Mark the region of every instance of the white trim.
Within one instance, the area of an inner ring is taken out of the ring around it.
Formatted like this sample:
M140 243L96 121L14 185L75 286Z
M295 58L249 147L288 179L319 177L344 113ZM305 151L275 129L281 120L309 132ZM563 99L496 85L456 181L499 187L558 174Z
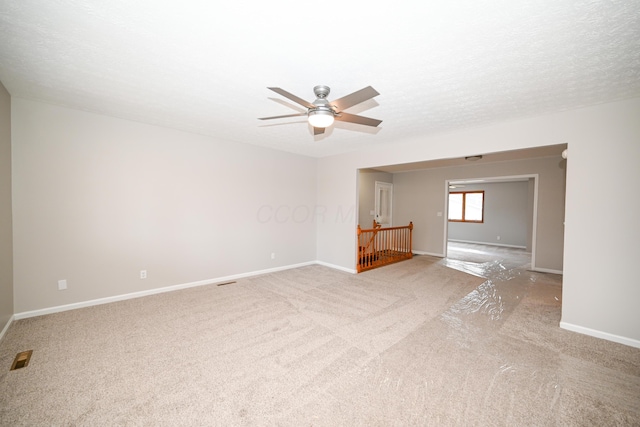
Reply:
M412 250L412 253L418 255L425 255L443 258L446 256L444 254L440 254L436 253L422 251L416 250Z
M492 242L485 242L473 241L454 239L448 239L448 241L454 242L467 243L478 244L492 246L506 247L513 248L522 249L526 249L526 246L514 245L504 244L500 244Z
M0 333L0 341L2 340L5 334L8 330L10 326L13 322L15 319L15 315L12 315L9 319L7 323L4 327Z
M321 261L315 261L315 264L342 271L353 274L357 274L357 270L344 267L333 264L328 263Z
M539 180L539 174L533 174L532 176L534 179L534 187L533 210L533 222L532 226L531 259L531 263L532 269L537 269L536 262L537 235L538 209L538 202Z
M533 268L533 267L529 270L531 271L545 273L549 273L563 275L563 270L559 270L543 268Z
M175 285L159 288L102 298L75 303L19 313L14 314L14 319L17 320L65 311L131 299L184 289L194 287L224 282L237 279L261 275L286 270L302 267L320 263L317 261L313 261L303 263L268 269L216 278Z
M450 180L445 180L444 185L445 185L444 198L444 204L445 208L443 214L443 220L444 224L443 231L444 229L443 240L443 253L444 253L443 257L445 257L448 252L448 227L449 223L448 219L449 203L449 192Z
M640 348L640 340L633 339L616 335L580 326L565 322L560 322L560 327L563 329L606 340L618 343L637 348Z

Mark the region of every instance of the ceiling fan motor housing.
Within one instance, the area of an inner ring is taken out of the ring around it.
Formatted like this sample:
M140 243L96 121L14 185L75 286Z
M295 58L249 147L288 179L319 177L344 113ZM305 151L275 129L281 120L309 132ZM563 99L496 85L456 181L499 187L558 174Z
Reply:
M316 107L314 108L309 108L308 113L317 113L326 115L330 114L335 115L335 110L330 106L329 102L326 98L330 92L330 87L323 85L319 85L314 87L314 92L317 98L312 104Z
M314 94L315 94L317 98L325 98L329 95L330 91L329 87L325 85L318 85L314 87Z

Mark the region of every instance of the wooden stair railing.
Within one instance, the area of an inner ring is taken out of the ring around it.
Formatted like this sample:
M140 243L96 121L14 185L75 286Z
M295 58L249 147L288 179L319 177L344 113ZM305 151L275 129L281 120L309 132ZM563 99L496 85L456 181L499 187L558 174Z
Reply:
M371 249L378 231L382 228L382 225L374 220L373 221L373 228L370 230L362 230L360 229L360 225L358 225L358 235L359 235L364 232L372 231L371 233L367 233L371 236L369 240L365 246L363 250L366 252L368 251L372 251L374 249Z
M357 273L379 267L400 261L412 258L412 233L413 225L411 221L408 226L384 228L373 220L373 228L364 230L358 225L357 229L358 243L358 252Z

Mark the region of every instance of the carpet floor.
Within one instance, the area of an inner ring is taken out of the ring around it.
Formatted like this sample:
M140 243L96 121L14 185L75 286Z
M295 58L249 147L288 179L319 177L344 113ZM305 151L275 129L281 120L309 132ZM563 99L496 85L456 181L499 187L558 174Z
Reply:
M528 272L526 253L496 258L465 260L451 251L447 259L425 256L356 275L316 265L248 278L223 286L209 285L22 320L12 323L0 345L0 425L5 426L395 426L414 425L453 426L640 425L640 350L559 329L562 276ZM24 369L8 371L17 352L33 349L32 362Z

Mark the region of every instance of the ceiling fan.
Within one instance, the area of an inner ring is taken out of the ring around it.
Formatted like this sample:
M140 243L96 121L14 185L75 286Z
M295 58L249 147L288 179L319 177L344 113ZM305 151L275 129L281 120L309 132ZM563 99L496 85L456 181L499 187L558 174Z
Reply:
M344 110L379 95L377 91L370 86L330 102L326 98L330 92L330 87L323 85L318 85L313 89L317 99L312 103L306 101L278 87L269 87L267 88L307 108L307 112L301 113L268 117L259 118L259 120L265 120L301 116L307 116L309 124L314 128L314 135L323 134L325 129L333 124L334 120L359 124L376 127L383 121L353 114L345 113Z

